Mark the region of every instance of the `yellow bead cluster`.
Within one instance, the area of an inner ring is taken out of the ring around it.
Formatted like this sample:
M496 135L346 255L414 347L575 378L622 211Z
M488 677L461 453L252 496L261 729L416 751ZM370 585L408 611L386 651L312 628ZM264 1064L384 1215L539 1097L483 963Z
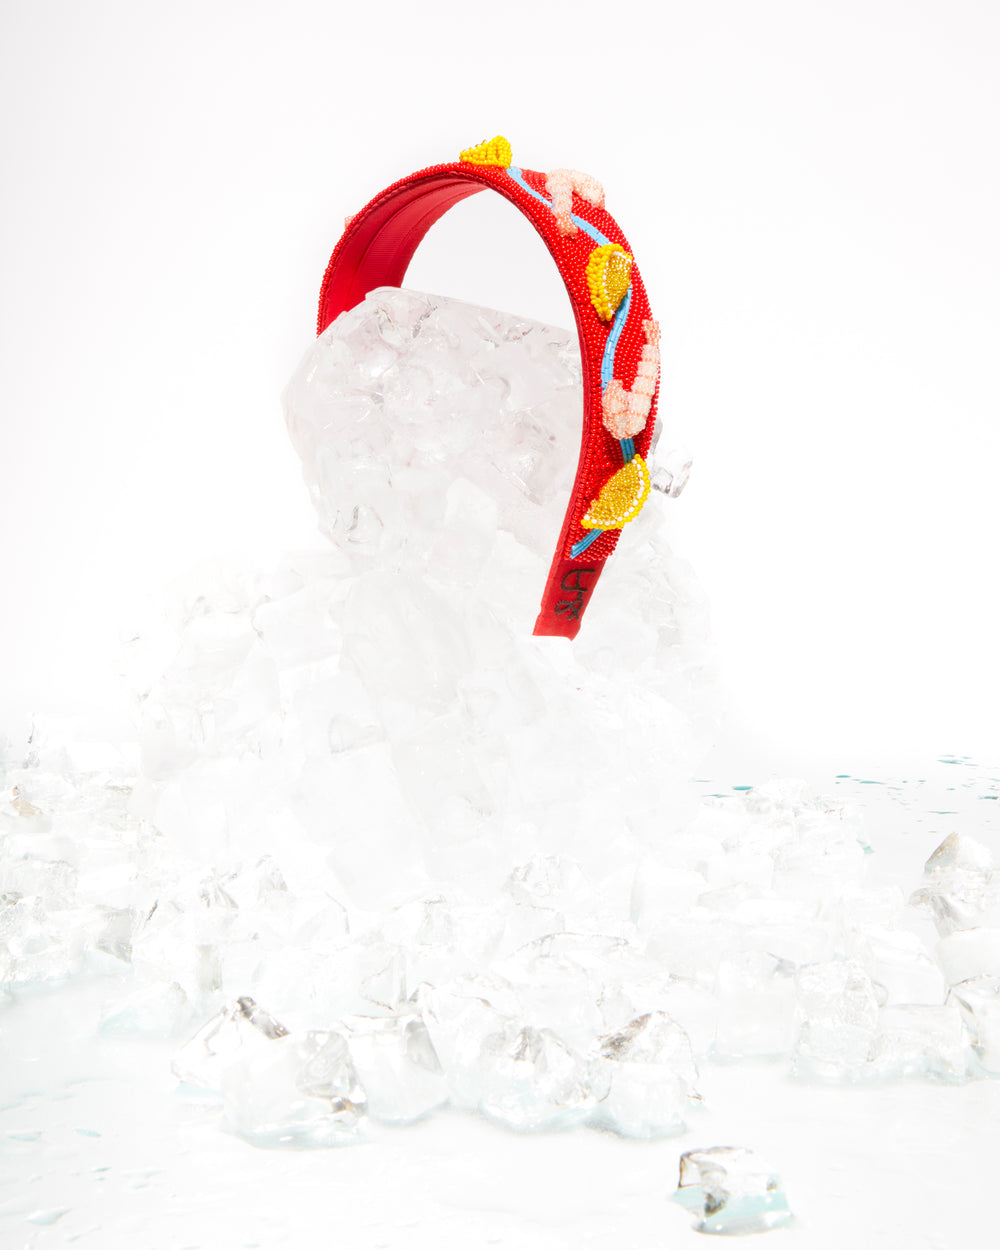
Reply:
M586 268L586 278L593 305L601 321L610 321L621 304L629 285L632 258L619 244L609 243L595 248L589 257Z
M601 489L597 500L592 502L586 514L580 522L583 528L607 530L620 528L639 514L650 493L651 481L647 466L643 458L637 454L608 480Z
M485 140L478 144L461 152L460 157L461 162L483 165L492 165L508 168L513 164L511 146L507 139L497 134L492 140Z

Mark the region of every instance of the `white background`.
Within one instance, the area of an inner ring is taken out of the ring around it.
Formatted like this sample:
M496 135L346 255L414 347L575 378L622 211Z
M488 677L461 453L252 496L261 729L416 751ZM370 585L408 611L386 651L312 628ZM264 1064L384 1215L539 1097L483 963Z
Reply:
M676 3L384 3L102 0L0 0L2 483L0 729L19 733L31 712L121 713L116 649L138 601L205 556L241 550L262 561L269 550L320 544L280 411L280 391L312 336L319 280L346 216L392 180L500 131L526 168L577 167L596 174L633 247L665 338L664 438L687 443L697 458L690 489L673 507L677 548L694 563L708 596L735 723L777 760L820 755L830 766L948 751L986 757L999 748L996 561L1000 12L992 0L869 0ZM484 194L461 205L430 232L406 283L568 325L570 309L542 245L509 204Z

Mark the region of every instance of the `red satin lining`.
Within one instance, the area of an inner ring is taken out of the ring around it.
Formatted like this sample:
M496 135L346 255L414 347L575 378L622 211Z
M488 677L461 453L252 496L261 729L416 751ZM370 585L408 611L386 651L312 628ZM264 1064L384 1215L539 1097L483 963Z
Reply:
M487 188L484 182L440 177L399 188L363 216L356 227L347 231L336 265L331 264L323 289L319 321L320 332L342 312L354 307L371 290L380 286L400 286L417 247L431 226L456 203Z

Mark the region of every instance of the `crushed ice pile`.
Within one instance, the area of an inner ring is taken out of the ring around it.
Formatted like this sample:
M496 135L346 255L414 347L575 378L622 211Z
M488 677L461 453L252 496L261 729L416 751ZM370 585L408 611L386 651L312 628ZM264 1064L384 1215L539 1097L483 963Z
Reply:
M858 812L809 793L803 782L769 782L732 801L699 800L686 780L711 734L713 716L705 608L686 566L671 555L664 534L684 458L659 473L663 487L625 534L576 643L530 635L577 455L580 365L570 333L411 291L376 292L317 340L287 390L287 418L332 549L287 558L268 571L208 566L177 588L166 620L129 643L128 668L139 698L138 743L110 744L53 723L3 748L5 798L0 809L0 1006L33 985L87 975L108 978L102 1033L175 1038L179 1088L216 1101L225 1127L259 1145L330 1145L362 1137L366 1120L408 1124L449 1103L520 1131L589 1124L641 1139L680 1133L698 1112L698 1064L775 1057L798 1079L856 1082L915 1076L957 1082L1000 1074L1000 876L986 848L955 834L933 853L917 893L865 884L867 850Z

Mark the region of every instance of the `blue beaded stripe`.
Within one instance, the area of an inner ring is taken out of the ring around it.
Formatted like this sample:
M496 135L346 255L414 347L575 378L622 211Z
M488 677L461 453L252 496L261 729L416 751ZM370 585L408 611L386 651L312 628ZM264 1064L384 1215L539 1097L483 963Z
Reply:
M598 528L594 528L587 533L585 537L572 546L571 551L571 557L575 558L582 554L604 531Z
M614 357L624 324L629 312L632 294L632 285L630 281L623 300L614 317L602 360L601 372L602 392L606 389L613 377Z
M630 308L632 292L632 286L630 282L623 299L616 312L602 357L601 372L602 394L613 377L614 357L619 339ZM515 166L505 170L520 187L551 209L552 205L551 201L529 186L524 179L521 170ZM607 245L612 242L596 228L575 214L571 214L571 218L576 225L583 230L599 245Z
M615 314L603 354L601 366L602 396L613 377L615 352L631 306L632 285L630 280L624 297ZM527 184L520 168L511 166L506 169L507 174L524 190L552 210L552 202ZM612 242L595 227L575 214L570 214L572 221L599 245L607 245ZM575 558L582 554L604 531L597 528L591 530L571 548L571 557ZM634 439L628 438L620 441L624 464L629 463L635 456Z
M519 186L551 209L552 202L527 184L520 169L516 167L509 167L506 171ZM611 242L598 229L575 214L571 214L571 218L577 226L583 230L600 245L606 245Z

